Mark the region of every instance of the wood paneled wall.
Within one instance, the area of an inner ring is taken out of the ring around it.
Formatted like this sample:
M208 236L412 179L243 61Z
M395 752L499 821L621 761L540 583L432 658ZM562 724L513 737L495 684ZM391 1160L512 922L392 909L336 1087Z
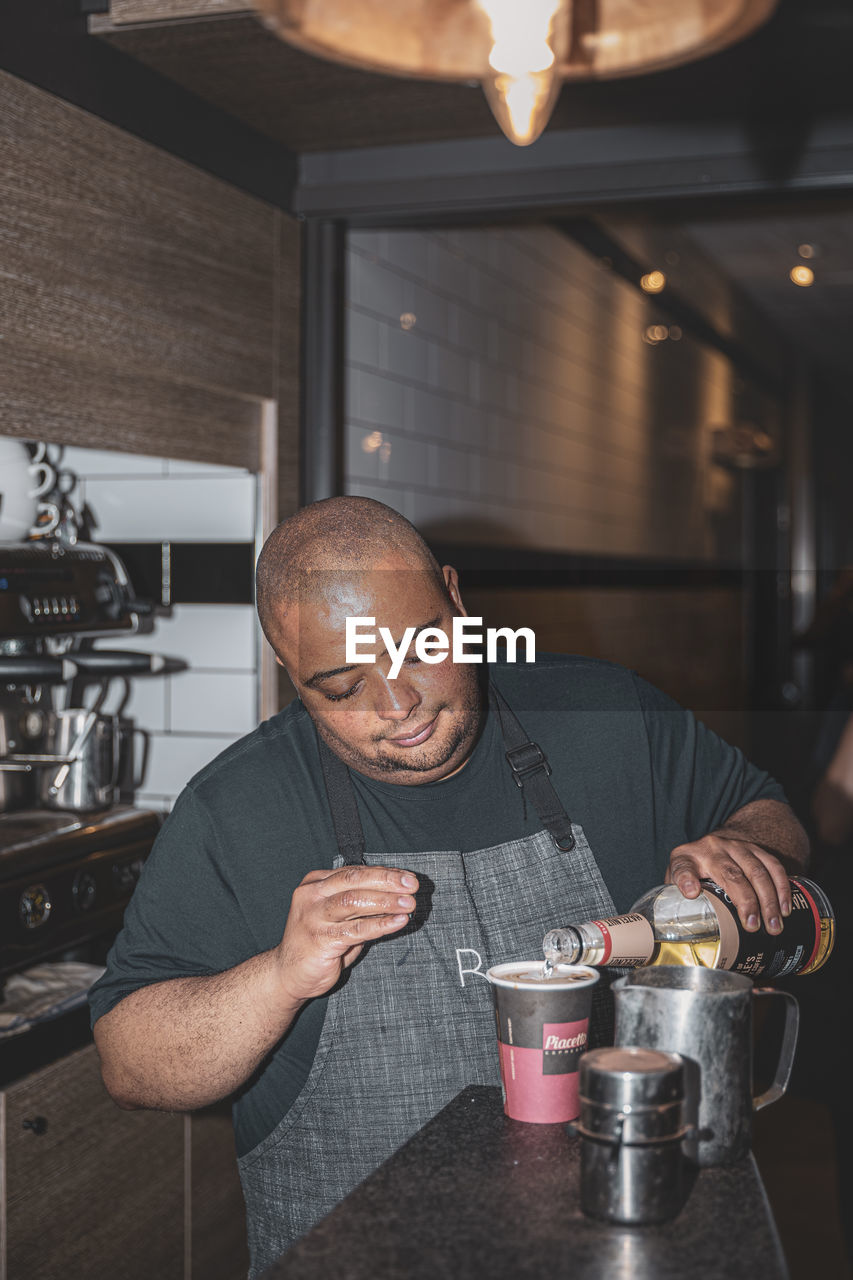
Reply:
M0 434L258 468L262 400L279 402L280 510L285 513L296 506L299 300L298 225L283 212L81 110L5 73L0 78Z

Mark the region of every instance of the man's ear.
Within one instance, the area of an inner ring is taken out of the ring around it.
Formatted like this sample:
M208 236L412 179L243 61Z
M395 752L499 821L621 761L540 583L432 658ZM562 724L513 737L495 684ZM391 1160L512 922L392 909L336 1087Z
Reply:
M467 611L462 601L459 588L458 574L454 567L445 564L442 568L445 584L449 595L455 607L462 616L468 616Z
M276 664L282 668L286 673L296 696L297 700L302 701L301 696L296 688L293 680L283 661L275 650L273 651Z
M286 671L286 666L277 653L273 650L276 664ZM293 681L288 671L287 673L292 686L294 687L294 691L297 699L301 701L301 696L296 689Z

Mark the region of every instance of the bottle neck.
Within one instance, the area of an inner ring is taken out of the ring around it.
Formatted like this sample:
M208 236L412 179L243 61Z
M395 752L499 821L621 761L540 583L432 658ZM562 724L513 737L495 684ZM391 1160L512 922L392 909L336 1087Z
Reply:
M551 963L585 964L624 967L636 967L647 963L652 955L655 940L652 926L646 918L638 913L599 919L550 931L543 940L543 950Z

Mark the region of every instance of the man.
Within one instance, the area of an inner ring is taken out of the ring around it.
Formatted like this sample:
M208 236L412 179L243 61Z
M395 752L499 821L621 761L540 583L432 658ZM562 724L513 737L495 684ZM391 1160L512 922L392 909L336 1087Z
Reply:
M658 691L612 664L552 655L531 665L420 662L412 645L395 679L385 645L374 646L375 661L346 661L346 618L374 618L398 646L407 628L452 630L453 617L465 614L455 570L438 565L413 527L384 504L340 497L308 506L276 528L258 563L258 608L263 628L301 699L218 757L184 790L146 865L104 976L91 993L95 1035L107 1088L122 1106L188 1110L232 1094L254 1276L468 1083L498 1083L490 993L483 973L491 963L537 956L547 927L627 909L641 892L669 876L692 897L703 875L726 886L747 928L780 929L791 904L784 864L804 862L808 843L775 784Z

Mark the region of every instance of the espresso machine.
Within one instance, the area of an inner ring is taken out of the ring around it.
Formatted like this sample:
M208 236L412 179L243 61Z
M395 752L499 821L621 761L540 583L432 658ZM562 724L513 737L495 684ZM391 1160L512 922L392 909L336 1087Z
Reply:
M95 641L131 635L139 630L141 616L153 612L152 603L136 600L124 565L106 546L80 542L72 546L43 539L18 543L0 543L0 981L47 958L72 955L99 963L115 933L160 825L161 815L130 804L134 779L133 725L118 714L103 713L104 696L110 681L182 669L186 665L146 653L96 647ZM86 704L93 685L102 691Z

